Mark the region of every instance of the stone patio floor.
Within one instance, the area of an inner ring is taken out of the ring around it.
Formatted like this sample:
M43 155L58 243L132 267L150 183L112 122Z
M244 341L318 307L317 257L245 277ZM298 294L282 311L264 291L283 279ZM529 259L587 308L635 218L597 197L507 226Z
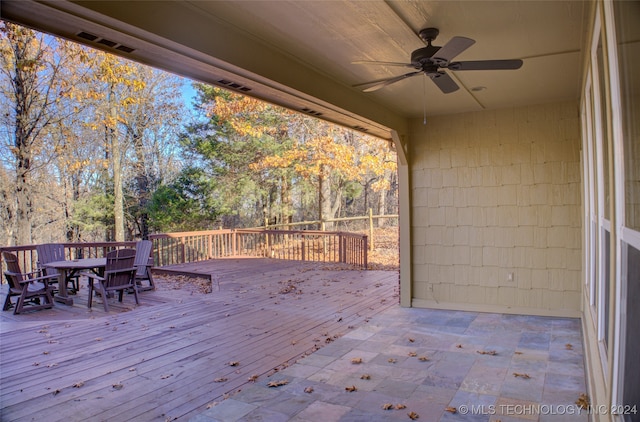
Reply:
M589 421L588 416L575 405L581 394L586 393L581 326L579 319L484 313L393 307L293 365L238 392L189 421L193 422L270 421L307 421L314 422L415 420L424 421ZM384 404L393 406L390 410L383 409Z

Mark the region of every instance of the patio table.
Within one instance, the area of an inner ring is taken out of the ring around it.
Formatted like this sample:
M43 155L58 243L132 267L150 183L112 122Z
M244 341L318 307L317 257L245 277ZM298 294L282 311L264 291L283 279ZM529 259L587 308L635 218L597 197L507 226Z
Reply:
M80 259L57 261L51 262L44 265L47 267L53 268L57 270L61 277L58 284L59 288L58 294L53 297L55 301L68 305L73 305L73 299L69 297L67 289L67 281L75 276L80 270L90 270L101 277L106 266L106 258L83 258L85 259Z

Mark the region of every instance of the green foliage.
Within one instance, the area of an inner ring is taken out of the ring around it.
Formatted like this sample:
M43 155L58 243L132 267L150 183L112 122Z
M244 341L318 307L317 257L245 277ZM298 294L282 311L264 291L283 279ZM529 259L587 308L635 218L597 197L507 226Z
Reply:
M174 182L167 185L161 185L155 191L148 206L148 210L151 227L159 232L187 231L210 228L214 225L218 215L217 208L217 202L213 195L215 191L214 181L201 169L190 167L184 169Z

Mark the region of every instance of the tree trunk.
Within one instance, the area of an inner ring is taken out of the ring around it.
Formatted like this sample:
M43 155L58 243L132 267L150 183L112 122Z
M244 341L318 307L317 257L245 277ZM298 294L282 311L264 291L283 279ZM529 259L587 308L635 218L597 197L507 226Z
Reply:
M124 219L124 204L122 180L122 153L118 135L115 127L117 120L117 113L114 101L113 85L112 84L109 92L110 110L110 114L112 125L109 130L111 141L111 146L113 165L114 195L114 217L115 241L121 242L125 240Z
M140 235L142 239L148 239L149 233L149 216L147 212L147 207L150 195L150 185L149 178L147 174L147 170L143 140L143 135L141 129L138 128L137 132L133 134L133 142L137 161L135 170L136 172L136 182L139 211L139 223Z
M379 192L378 199L378 215L382 215L381 216L386 214L386 199L387 193L386 189L384 189ZM384 218L378 218L377 225L379 227L384 227L385 223L386 222Z

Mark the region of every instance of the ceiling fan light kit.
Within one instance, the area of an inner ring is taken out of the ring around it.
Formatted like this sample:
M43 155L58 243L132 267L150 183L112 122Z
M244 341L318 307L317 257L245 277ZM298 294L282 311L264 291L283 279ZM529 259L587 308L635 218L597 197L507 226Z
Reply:
M481 70L510 70L519 69L523 63L521 59L500 60L463 61L451 62L454 58L474 44L475 40L464 37L454 37L442 47L431 45L440 32L437 28L424 28L419 33L420 38L428 45L412 52L410 63L377 62L361 61L353 63L362 64L371 64L389 66L399 66L413 68L417 70L405 74L381 80L372 81L356 85L355 87L369 85L363 92L372 92L399 81L421 74L428 76L443 93L450 93L459 89L457 83L447 74L445 70L456 71Z

